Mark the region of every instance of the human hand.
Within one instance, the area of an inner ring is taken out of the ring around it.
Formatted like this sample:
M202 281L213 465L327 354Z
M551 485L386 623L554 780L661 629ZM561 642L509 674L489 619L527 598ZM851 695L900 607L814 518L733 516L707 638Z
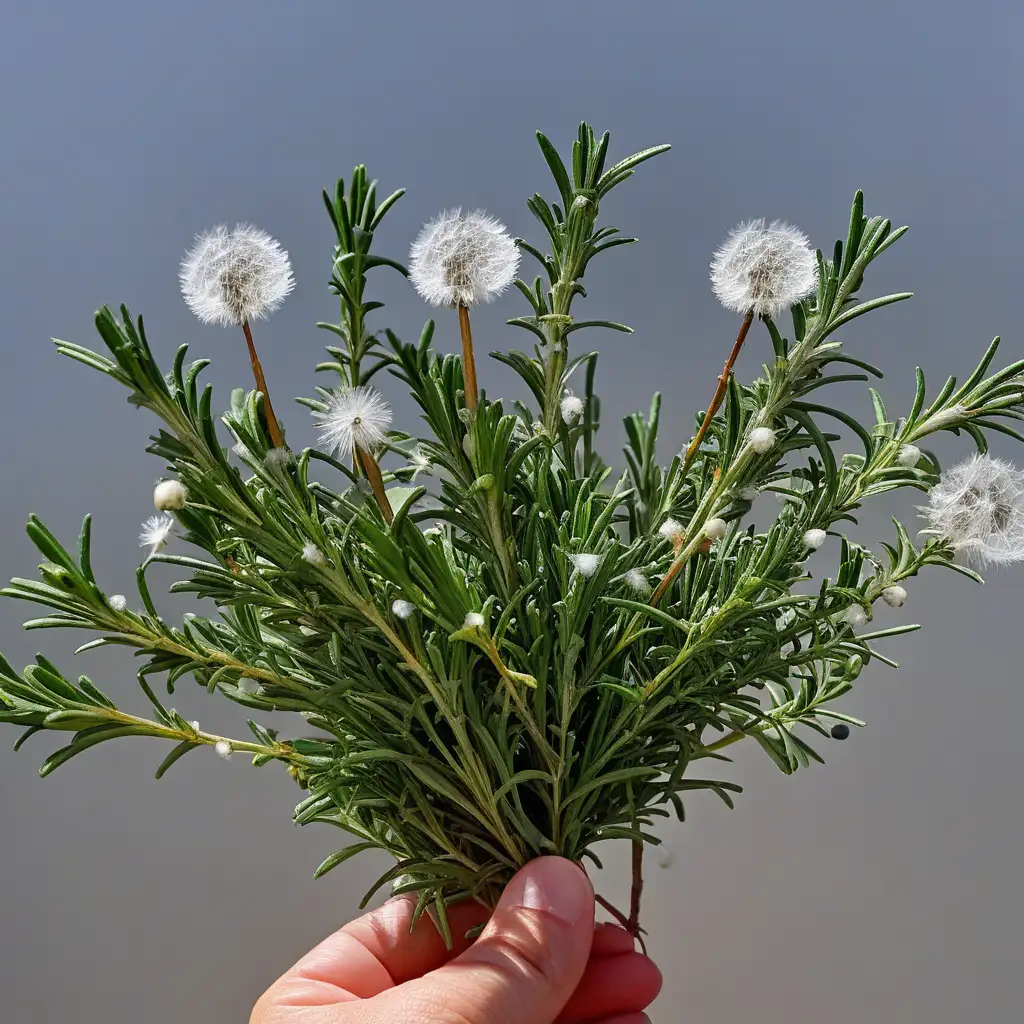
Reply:
M487 912L475 903L456 904L449 913L455 949L447 951L432 922L424 918L409 932L415 901L400 897L340 929L300 960L259 999L249 1024L623 1024L650 1024L643 1011L658 994L662 977L652 961L635 951L632 936L615 925L594 926L595 902L592 886L584 873L572 862L552 856L532 861L511 880L479 938L470 945L461 936L487 919Z

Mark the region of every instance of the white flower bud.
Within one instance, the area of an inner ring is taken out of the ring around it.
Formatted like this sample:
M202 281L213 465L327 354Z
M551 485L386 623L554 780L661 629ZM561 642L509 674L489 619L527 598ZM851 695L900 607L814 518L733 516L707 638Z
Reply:
M652 588L643 573L638 569L634 568L627 571L624 575L623 579L625 583L632 591L645 596L650 594Z
M903 606L907 599L907 592L905 588L899 585L890 585L882 590L881 595L882 599L888 606L896 608Z
M221 739L217 741L215 745L215 751L222 759L227 760L231 758L233 751L232 745L229 741Z
M307 542L302 549L302 558L311 564L316 565L321 565L325 564L326 560L324 555L316 545L311 542Z
M763 427L757 427L751 431L749 439L750 445L754 452L758 454L765 454L770 451L775 446L776 438L775 432L771 428Z
M469 628L480 628L484 626L484 619L483 615L477 612L470 612L465 616L464 627Z
M172 479L162 481L156 485L153 495L153 500L155 508L160 511L177 510L184 508L186 501L186 491L180 480Z
M569 556L571 562L575 570L582 576L586 578L592 577L597 570L601 560L601 555L590 553L578 553Z
M906 444L901 447L897 457L897 462L900 467L907 468L912 468L916 467L921 458L922 452L917 446L910 444Z
M682 524L670 517L665 519L659 528L658 532L663 537L670 540L675 541L683 537L684 531Z
M816 528L806 531L803 537L803 542L806 547L812 550L818 550L825 542L827 538L827 534L825 530Z
M570 394L563 398L560 404L561 417L566 424L571 425L582 415L584 408L583 400Z
M400 619L408 619L415 613L415 605L408 601L403 599L395 599L392 604L391 609L394 615Z
M868 622L866 611L858 605L851 605L845 612L843 616L843 620L856 630L862 627Z
M704 534L706 538L713 541L718 540L724 537L728 529L728 525L724 519L715 517L707 520L704 526Z
M115 611L119 612L124 611L127 607L127 600L124 594L114 594L109 597L108 602L110 607Z

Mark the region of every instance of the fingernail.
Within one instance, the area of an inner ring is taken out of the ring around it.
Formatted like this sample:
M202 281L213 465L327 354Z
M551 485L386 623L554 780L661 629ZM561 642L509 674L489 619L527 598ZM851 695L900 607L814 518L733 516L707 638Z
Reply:
M526 865L509 883L501 900L509 905L544 911L569 924L576 924L586 918L594 918L594 898L592 886L584 873L570 861L559 857L549 856L539 858Z

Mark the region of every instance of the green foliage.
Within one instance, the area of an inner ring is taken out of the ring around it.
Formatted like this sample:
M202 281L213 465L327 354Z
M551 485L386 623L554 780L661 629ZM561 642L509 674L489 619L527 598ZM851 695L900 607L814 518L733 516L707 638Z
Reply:
M202 557L155 554L138 571L141 611L115 610L95 580L89 557L89 519L74 557L33 517L28 530L44 559L38 581L15 579L5 593L50 609L27 627L80 627L98 635L84 646L127 645L143 660L137 676L154 718L125 715L85 677L72 684L44 657L20 675L0 660L0 718L28 729L72 731L73 740L45 762L44 774L95 743L126 735L152 735L175 743L157 774L194 747L226 740L200 731L159 700L147 680L163 674L169 692L184 675L256 713L299 712L316 738L283 739L252 722L255 741L229 741L259 762L281 760L306 792L294 819L334 824L357 840L319 866L320 875L367 848L389 851L396 863L376 884L419 893L419 912L471 897L492 904L506 880L528 859L547 852L595 860L594 844L614 837L655 844L654 818L683 810L686 793L708 789L730 805L737 785L691 774L692 765L751 735L785 773L820 758L809 742L833 721L855 722L832 705L879 654L874 642L914 627L859 633L847 622L849 608L869 611L884 589L935 564L962 570L941 538L916 547L903 525L879 556L843 537L834 574L809 587L804 533L850 521L864 499L901 486L927 490L939 477L933 454L911 469L900 464L900 451L939 430L965 431L983 451L988 429L1018 436L1004 421L1024 418L1024 361L990 374L997 341L959 390L952 379L927 406L923 375L910 412L894 420L874 390L875 422L864 425L818 399L822 388L880 372L844 351L835 334L851 320L909 296L858 297L868 266L903 234L855 200L846 239L821 263L818 293L792 309L792 338L766 319L773 357L749 387L734 381L692 465L656 462L660 401L626 420L625 472L617 478L595 453L600 407L593 389L596 352L568 353L577 331L620 323L576 321L571 310L592 257L631 240L597 224L600 203L660 146L605 167L609 140L582 125L567 167L546 137L537 135L558 199L528 200L547 237L544 249L519 241L544 272L532 284L518 282L531 311L510 322L533 333L534 353L495 353L523 377L534 406L483 400L474 416L464 407L460 359L434 351L432 322L414 345L366 332L366 316L382 304L363 299L368 269L401 265L370 253L374 230L401 190L377 206L363 167L325 199L337 234L331 285L342 305L329 364L346 385L363 384L385 367L409 388L427 428L422 437L395 433L390 449L402 462L383 474L391 488L394 522L389 526L350 468L316 449L270 458L259 393L235 391L221 420L244 471L234 465L213 421L211 389L197 384L206 359L186 365L183 345L166 377L157 365L140 321L102 309L95 321L110 358L62 341L57 350L109 375L162 422L149 447L185 484L190 501L175 517ZM146 584L146 567L155 560L180 567L184 577L171 588L213 600L219 617L188 616L178 629L161 619ZM585 375L585 413L571 425L559 413L568 378L576 368ZM760 531L751 517L751 494L765 489L786 498L773 522ZM854 430L863 451L839 454L828 418ZM433 465L428 490L405 461L414 442ZM774 429L776 447L762 454L749 442L752 429ZM710 547L702 532L710 517L726 519L727 535ZM669 514L684 526L675 543L657 530ZM322 564L301 557L308 543L325 555ZM656 587L653 597L636 586L637 573ZM407 618L392 610L396 599L414 606ZM573 557L597 556L592 574Z

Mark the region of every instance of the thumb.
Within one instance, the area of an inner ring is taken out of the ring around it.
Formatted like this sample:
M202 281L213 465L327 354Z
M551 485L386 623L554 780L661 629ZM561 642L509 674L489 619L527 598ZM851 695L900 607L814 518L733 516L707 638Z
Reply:
M459 957L414 984L415 996L407 985L387 995L397 997L392 1021L436 1021L444 1024L549 1024L554 1021L576 988L586 967L594 934L594 890L584 872L573 862L557 857L542 857L526 865L508 884L488 924L475 944ZM423 1016L402 1016L411 1010Z

